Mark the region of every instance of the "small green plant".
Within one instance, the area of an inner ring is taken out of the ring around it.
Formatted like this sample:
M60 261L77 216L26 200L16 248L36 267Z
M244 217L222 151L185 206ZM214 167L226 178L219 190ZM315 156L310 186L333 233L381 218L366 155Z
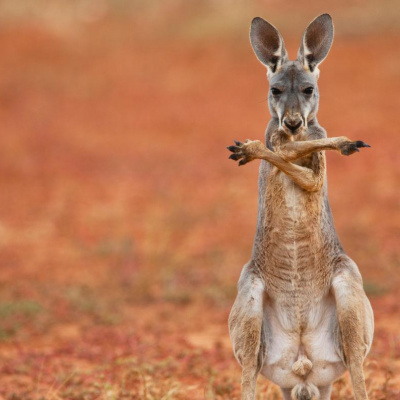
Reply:
M374 282L369 281L365 281L367 282L364 282L364 289L367 294L367 295L376 296L382 295L386 293L387 291L388 290L384 287Z
M31 322L31 319L40 313L45 309L37 302L30 300L17 300L15 301L11 301L0 303L0 340L6 340L16 335L22 325L28 322Z

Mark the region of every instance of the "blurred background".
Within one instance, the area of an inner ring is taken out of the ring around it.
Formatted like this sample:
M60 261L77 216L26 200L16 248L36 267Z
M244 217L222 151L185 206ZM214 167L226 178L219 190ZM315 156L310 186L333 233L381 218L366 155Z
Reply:
M261 16L273 23L284 36L291 59L295 58L303 30L314 17L326 11L333 16L336 33L333 48L321 67L319 120L331 136L345 136L366 141L373 147L351 157L328 154L329 195L337 229L345 250L358 263L376 315L376 337L365 368L370 399L400 399L400 251L398 125L400 102L400 9L398 1L329 1L140 0L0 0L0 262L0 400L38 399L239 399L240 369L233 357L226 323L241 268L250 257L257 216L258 161L240 169L230 160L226 148L235 139L262 139L269 116L266 102L268 86L264 68L257 61L247 40L251 18ZM260 378L257 399L281 399L278 389ZM336 382L332 399L352 399L347 375Z

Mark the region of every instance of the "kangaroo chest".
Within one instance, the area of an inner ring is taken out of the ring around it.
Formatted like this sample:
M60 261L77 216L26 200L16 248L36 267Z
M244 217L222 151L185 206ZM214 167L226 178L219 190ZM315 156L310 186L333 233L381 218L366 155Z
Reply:
M300 297L308 298L311 289L318 296L322 295L325 288L328 273L326 265L323 236L321 226L323 222L323 205L320 193L310 193L301 189L283 173L275 169L271 171L263 199L264 214L262 242L262 261L266 284L273 296L289 299L289 301L298 301Z

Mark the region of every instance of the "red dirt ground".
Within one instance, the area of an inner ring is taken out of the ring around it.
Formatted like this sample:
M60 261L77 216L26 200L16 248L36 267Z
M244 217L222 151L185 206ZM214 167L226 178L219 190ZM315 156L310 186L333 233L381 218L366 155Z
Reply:
M239 399L240 369L233 357L227 331L227 318L234 299L239 271L250 255L257 214L257 162L240 169L227 159L226 147L235 139L261 139L268 117L266 99L267 82L263 68L257 63L246 40L247 24L239 33L184 37L175 25L160 24L158 32L146 24L146 20L135 18L109 18L60 32L38 24L1 25L0 33L0 117L3 133L0 138L0 237L2 267L0 274L0 399L14 400L23 399ZM378 32L338 36L328 59L321 68L319 120L331 136L343 135L369 143L373 147L348 158L328 154L329 193L337 228L347 253L359 264L376 315L376 335L365 369L371 399L400 399L400 304L399 199L400 166L397 153L400 80L399 37L396 33ZM353 398L347 375L335 384L332 400ZM260 378L257 398L280 399L278 388ZM290 54L294 54L301 31L294 28L287 41Z

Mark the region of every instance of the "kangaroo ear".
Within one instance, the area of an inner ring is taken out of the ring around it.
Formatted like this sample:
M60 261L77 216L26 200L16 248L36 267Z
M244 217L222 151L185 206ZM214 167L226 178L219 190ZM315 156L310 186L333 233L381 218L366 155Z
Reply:
M250 32L250 39L252 47L257 57L262 64L266 66L268 70L268 74L275 73L288 58L283 39L277 29L272 25L260 17L257 17L252 20Z
M306 68L313 72L317 67L327 56L331 47L333 40L333 35L334 33L332 19L329 14L322 14L312 21L304 32L298 53L298 60L302 62Z

